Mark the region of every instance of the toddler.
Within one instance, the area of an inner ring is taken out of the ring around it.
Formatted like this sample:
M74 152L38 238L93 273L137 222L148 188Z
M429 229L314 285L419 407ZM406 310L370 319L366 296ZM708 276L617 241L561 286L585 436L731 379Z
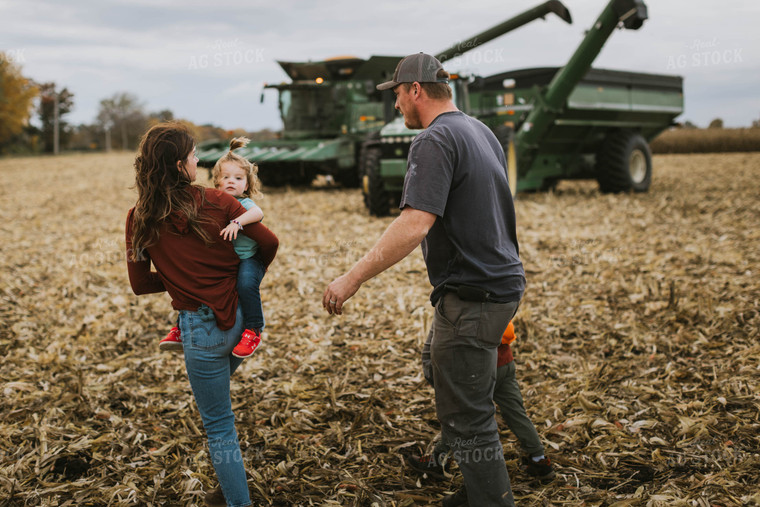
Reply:
M251 356L261 342L261 333L265 324L259 287L266 269L257 258L258 243L244 235L238 237L238 233L245 225L263 220L263 212L250 197L261 197L261 183L257 176L258 166L233 151L237 149L246 146L250 140L244 137L232 139L229 152L219 159L214 166L212 174L215 187L237 198L247 211L234 220L219 233L225 238L233 240L234 248L240 259L237 287L245 328L241 340L232 352L235 357L244 358ZM181 332L175 325L159 344L160 350L176 350L182 348Z

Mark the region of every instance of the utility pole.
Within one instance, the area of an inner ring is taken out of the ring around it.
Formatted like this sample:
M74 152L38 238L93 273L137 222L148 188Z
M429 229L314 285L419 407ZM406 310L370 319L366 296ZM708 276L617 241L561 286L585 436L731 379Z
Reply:
M111 149L111 129L110 124L105 126L105 151L110 153Z
M54 155L59 155L59 100L58 93L54 87L53 92L54 101L53 122L53 149Z

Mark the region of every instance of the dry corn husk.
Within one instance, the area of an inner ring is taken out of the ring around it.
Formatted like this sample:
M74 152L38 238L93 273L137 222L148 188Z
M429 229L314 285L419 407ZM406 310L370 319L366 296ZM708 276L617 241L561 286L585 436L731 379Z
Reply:
M648 194L601 195L590 182L563 183L552 193L520 195L517 204L521 250L529 284L515 323L517 372L528 412L541 434L559 475L551 485L533 488L518 469L519 447L513 435L501 424L508 468L519 505L757 505L760 479L760 344L760 216L757 154L656 156L654 185ZM186 505L202 502L203 491L217 485L180 355L160 353L156 345L175 319L166 294L136 297L129 290L123 252L123 228L127 209L133 204L131 154L0 159L3 284L0 288L0 495L0 505ZM234 375L233 401L252 497L260 505L352 505L403 506L438 504L442 495L457 488L462 478L440 484L414 475L403 464L402 453L424 451L438 431L432 392L420 374L419 353L430 323L429 286L419 251L365 285L347 305L344 317L328 317L319 304L326 284L357 261L393 219L371 219L363 209L359 190L321 189L269 189L261 205L282 246L262 286L267 324L264 346Z

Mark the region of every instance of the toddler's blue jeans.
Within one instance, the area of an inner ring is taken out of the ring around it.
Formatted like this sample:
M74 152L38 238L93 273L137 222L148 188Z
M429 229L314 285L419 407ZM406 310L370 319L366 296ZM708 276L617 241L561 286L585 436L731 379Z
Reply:
M240 260L237 282L237 289L239 297L239 303L242 309L244 321L244 329L248 329L260 331L264 328L265 322L263 314L262 303L260 292L260 285L265 273L264 267L258 259L254 258L249 258Z

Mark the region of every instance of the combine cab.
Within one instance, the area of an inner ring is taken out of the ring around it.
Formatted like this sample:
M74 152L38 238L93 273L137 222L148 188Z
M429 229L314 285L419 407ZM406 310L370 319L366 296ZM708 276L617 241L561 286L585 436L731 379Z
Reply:
M459 109L479 119L491 128L504 146L512 192L551 189L560 179L596 179L604 192L647 191L651 183L652 163L648 142L669 126L683 110L682 77L590 68L592 63L616 27L639 29L647 17L646 5L640 0L611 0L565 66L561 68L540 68L516 70L484 78L471 78L456 94ZM405 173L409 143L418 132L404 129L402 118L397 118L382 129L379 139L372 139L365 143L364 188L365 203L372 214L382 216L398 203Z
M382 97L373 84L392 74L399 59L392 57L374 56L368 59L344 57L318 62L278 62L292 80L288 83L266 85L264 89L276 89L279 93L279 108L283 124L282 139L252 143L236 152L258 164L260 178L266 185L308 184L319 174L329 175L344 185L354 186L358 185L357 159L361 143L369 133L378 131L384 125ZM210 168L225 151L227 144L219 143L204 146L199 154L200 164Z

